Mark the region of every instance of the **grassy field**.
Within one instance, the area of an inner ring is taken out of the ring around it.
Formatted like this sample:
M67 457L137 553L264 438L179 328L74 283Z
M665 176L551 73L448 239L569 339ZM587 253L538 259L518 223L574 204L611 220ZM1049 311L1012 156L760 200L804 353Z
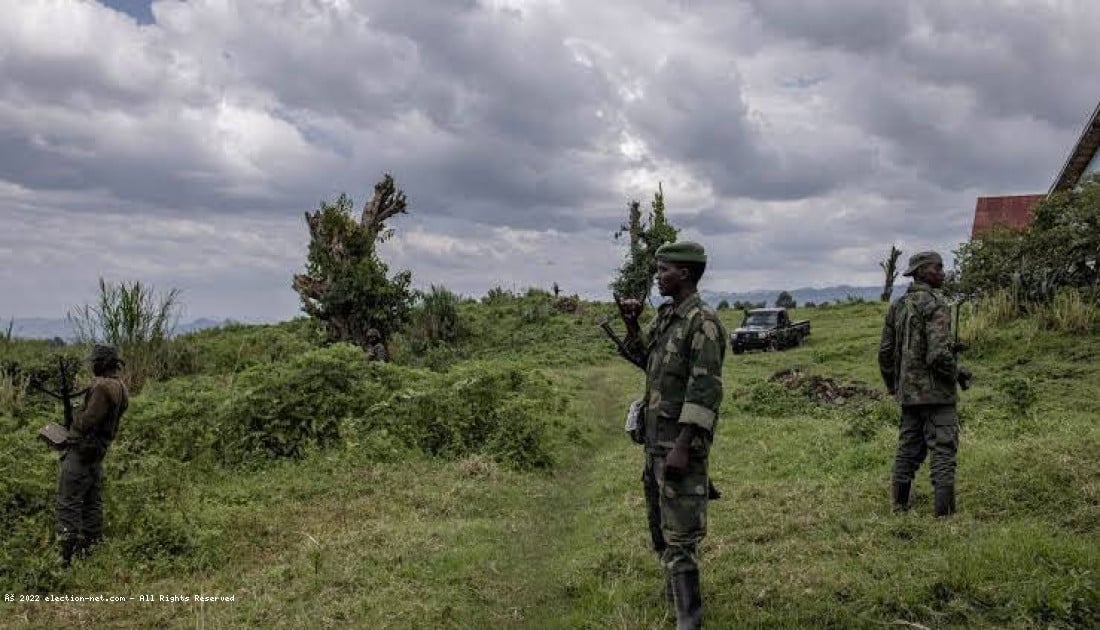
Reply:
M554 410L553 466L532 468L510 466L488 453L469 452L450 457L403 453L373 457L371 442L312 449L303 458L236 467L150 455L141 460L152 482L137 486L140 473L120 472L129 447L122 446L107 459L119 482L108 486L109 533L123 531L119 515L138 515L143 498L121 495L137 487L157 509L172 513L144 543L164 549L135 549L136 541L117 535L68 574L42 568L35 589L30 569L4 586L16 595L232 596L234 601L0 603L0 623L6 627L74 627L665 628L673 622L659 595L660 569L648 545L640 480L641 451L621 433L623 409L643 386L640 371L587 346L600 343L588 314L554 320L555 335L577 334L559 344L575 361L554 361L553 338L508 349L509 340L531 338L532 332L499 333L494 346L473 353L478 359L542 373L564 403ZM978 384L963 396L957 516L944 522L932 519L927 467L922 468L910 514L891 515L887 495L898 411L869 392L880 388L874 356L884 308L876 303L803 310L814 331L807 345L784 352L726 356L726 397L712 459L712 476L726 496L710 505L710 533L702 549L707 625L716 628L1087 628L1100 626L1100 338L1046 333L1027 320L984 331L969 360ZM841 404L823 403L767 380L772 374L791 367L847 385L866 386ZM48 505L40 517L4 524L48 543ZM41 468L39 485L52 483L52 468ZM186 385L218 377L199 374L180 381ZM187 531L186 541L172 545L177 531ZM723 313L731 329L736 313Z

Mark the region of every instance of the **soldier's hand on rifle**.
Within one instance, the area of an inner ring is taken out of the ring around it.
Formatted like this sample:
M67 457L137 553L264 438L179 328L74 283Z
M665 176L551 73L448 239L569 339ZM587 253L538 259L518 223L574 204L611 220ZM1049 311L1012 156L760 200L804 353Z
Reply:
M636 323L642 312L644 305L642 301L632 298L622 299L616 293L614 296L621 317L625 323L630 324Z

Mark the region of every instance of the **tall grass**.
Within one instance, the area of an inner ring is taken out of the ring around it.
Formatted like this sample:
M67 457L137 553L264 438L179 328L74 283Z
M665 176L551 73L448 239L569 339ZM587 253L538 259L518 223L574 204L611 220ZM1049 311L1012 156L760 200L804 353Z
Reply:
M29 376L10 369L0 368L0 414L9 414L13 416L19 415L24 408L24 404L29 383Z
M1030 309L1042 328L1077 335L1085 335L1090 333L1096 320L1097 305L1094 299L1077 290L1067 288L1058 291L1052 301L1048 304L1037 305Z
M974 303L970 304L969 309L964 308L965 316L960 323L960 336L973 345L981 345L990 339L993 332L999 327L1017 318L1021 311L1020 305L1014 292L1004 289L984 294Z
M161 376L165 368L168 341L178 321L180 309L180 291L174 288L159 295L152 286L138 281L113 284L99 278L97 303L81 305L67 315L76 330L78 339L84 343L108 343L118 348L126 365L123 374L123 379L131 388L138 390L149 380L153 380Z

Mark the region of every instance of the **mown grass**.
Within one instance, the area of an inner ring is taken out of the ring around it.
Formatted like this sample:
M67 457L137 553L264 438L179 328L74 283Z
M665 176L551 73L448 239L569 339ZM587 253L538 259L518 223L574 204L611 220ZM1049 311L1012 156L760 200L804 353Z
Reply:
M553 315L552 336L544 337L506 315L481 314L500 333L468 354L544 372L566 404L553 468L521 472L478 453L456 460L411 455L383 463L351 447L311 451L305 458L241 470L165 463L162 473L180 478L173 495L195 547L186 563L156 552L136 563L132 540L113 538L89 560L78 563L54 594L234 594L235 603L1 604L0 623L15 627L103 626L110 627L665 628L671 620L659 595L660 572L647 541L640 481L641 452L621 434L623 408L642 388L641 373L620 361L600 360L590 326ZM814 323L809 344L784 352L726 356L727 396L711 465L713 477L726 496L709 507L710 533L702 548L708 627L789 628L915 627L942 628L1088 628L1100 625L1100 514L1099 339L1042 331L1027 321L1010 322L989 332L968 360L978 378L963 400L958 516L946 521L933 520L926 467L916 487L912 513L891 515L887 495L897 413L887 401L853 400L839 406L821 405L766 383L772 373L792 366L848 384L880 388L875 357L883 307L877 303L797 312ZM578 363L562 364L545 359L555 342ZM141 497L119 497L126 489L117 484L107 488L128 511ZM569 339L569 327L585 330L582 343ZM731 330L739 315L723 313ZM164 498L148 504L163 510Z

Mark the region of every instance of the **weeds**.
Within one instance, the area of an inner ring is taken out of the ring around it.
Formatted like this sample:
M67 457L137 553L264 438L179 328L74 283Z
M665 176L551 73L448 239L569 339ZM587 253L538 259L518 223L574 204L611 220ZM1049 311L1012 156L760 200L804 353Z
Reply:
M1092 331L1096 317L1097 306L1095 300L1085 295L1081 291L1070 289L1061 289L1049 304L1037 305L1033 307L1032 311L1040 326L1046 329L1076 335L1086 335Z
M165 371L167 343L178 321L180 306L180 291L174 288L165 293L158 295L152 286L140 282L112 284L100 278L98 288L98 302L78 307L69 313L69 319L77 331L77 338L84 343L105 342L118 348L124 361L123 379L132 390L137 391L148 381L161 377Z

